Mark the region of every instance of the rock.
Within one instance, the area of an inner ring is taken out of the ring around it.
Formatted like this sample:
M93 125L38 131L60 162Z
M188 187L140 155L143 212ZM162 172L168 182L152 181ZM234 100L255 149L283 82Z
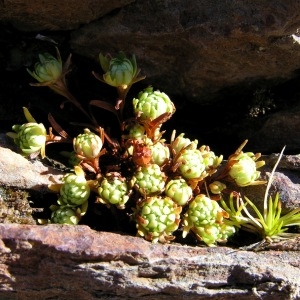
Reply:
M276 81L293 77L300 64L296 62L300 55L299 48L292 35L297 34L299 15L295 13L299 8L300 4L296 2L276 1L271 4L259 1L253 1L246 3L242 1L181 1L159 1L148 0L144 1L136 1L112 15L108 15L73 32L70 41L73 51L82 55L98 60L99 51L114 53L120 50L136 55L143 72L147 77L146 82L170 94L183 97L203 103L216 98L216 94L225 88L240 84L242 89L247 89L254 82L262 78L266 81L272 79Z
M243 135L247 134L250 141L249 143L250 147L255 148L255 152L257 150L263 153L269 152L278 152L282 147L286 146L286 150L295 153L299 153L300 145L300 137L298 129L300 125L300 119L299 115L300 111L300 107L296 106L279 112L275 112L267 118L265 118L265 122L261 123L261 127L253 126L244 127L245 131Z
M49 166L46 166L37 160L30 161L16 152L17 150L12 143L4 134L0 134L0 175L1 173L0 182L0 186L12 187L20 189L33 190L41 192L47 193L49 184L53 183L53 181L60 182L63 175L63 172L53 168ZM10 148L14 149L15 151L11 150Z
M98 58L99 52L116 54L120 49L130 55L134 53L146 79L139 84L141 88L150 84L170 95L177 108L174 120L169 126L191 134L213 148L229 155L231 150L228 145L238 144L245 139L249 139L249 145L255 152L278 153L285 143L290 154L299 153L300 141L297 115L299 94L298 89L300 58L298 30L299 17L297 13L300 4L296 1L277 1L270 4L262 1L210 1L150 0L138 1L128 0L100 1L73 1L67 2L52 1L46 4L39 1L29 2L11 0L0 3L0 21L5 25L1 37L0 65L11 71L33 65L38 53L42 50L36 39L37 33L47 30L46 39L54 40L63 52L70 51L86 63L86 58L93 66L87 77L83 71L84 84L96 81L90 73L93 70L101 73ZM11 97L12 92L21 89L20 94L25 97L23 83L16 82L13 86L3 83L4 87L10 89L2 97ZM14 41L6 40L7 31L10 38L15 37ZM45 42L48 48L54 48L54 44ZM88 86L84 96L88 95L92 89ZM13 81L19 76L10 74ZM16 95L16 101L20 101L20 96ZM5 112L3 118L8 118ZM25 76L21 73L22 81ZM6 78L8 74L1 76Z
M115 53L121 50L136 55L148 83L170 94L203 103L213 99L227 88L239 85L241 90L251 90L257 81L264 82L266 86L285 81L295 76L295 72L299 67L299 46L297 37L299 20L298 10L300 5L297 1L289 2L282 0L271 3L256 1L247 2L241 1L208 1L152 0L136 1L130 0L98 1L70 1L66 2L52 1L46 4L40 1L31 2L10 0L3 3L0 7L0 20L9 24L22 31L40 32L46 30L72 30L69 42L73 52L98 61L99 52Z
M0 20L4 22L8 22L21 31L33 31L56 30L69 30L74 29L97 19L116 9L124 6L134 1L135 0L105 0L100 2L93 0L84 1L84 2L68 0L63 3L58 0L54 0L50 2L44 1L37 1L35 0L30 2L22 1L8 0L0 4Z
M1 281L0 290L2 299L61 299L65 300L77 297L81 299L171 299L237 299L300 299L300 274L299 255L297 251L284 252L271 250L259 252L236 250L225 247L207 248L183 246L176 244L168 245L152 244L139 238L104 232L96 232L85 226L61 226L57 225L37 226L25 226L13 224L4 225L0 223L0 275ZM299 250L299 239L297 243Z

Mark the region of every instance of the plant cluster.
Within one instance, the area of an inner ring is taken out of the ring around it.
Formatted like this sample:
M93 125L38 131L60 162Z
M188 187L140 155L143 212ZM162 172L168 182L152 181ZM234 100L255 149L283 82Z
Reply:
M236 190L241 187L267 183L258 179L261 173L257 170L264 165L259 153L243 152L246 141L222 164L223 156L218 156L206 145L199 146L197 140L191 140L182 133L177 135L174 129L169 142L163 138L164 133L162 126L175 112L175 107L168 95L150 86L141 91L130 103L126 103L128 91L133 84L143 79L137 66L135 55L128 59L122 51L115 57L100 54L99 59L104 75L93 73L96 79L116 88L118 96L116 103L97 100L91 100L87 111L69 90L66 75L70 72L71 54L64 64L57 48L57 58L48 53L40 55L33 71L28 70L29 74L39 82L31 85L48 87L65 98L62 108L65 102L70 102L90 120L90 124L83 124L83 131L73 138L61 127L51 114L48 119L51 125L47 131L45 126L35 120L27 108L23 110L28 123L13 126L14 132L8 133L19 147L24 155L32 159L38 155L45 156L45 147L51 143L73 143L73 148L68 154L73 171L64 175L61 182L51 184L48 188L58 194L57 204L51 207L52 213L50 219L42 223L78 224L89 208L92 199L112 209L132 211L128 214L128 221L136 223L137 235L155 243L159 241L163 243L173 240L175 232L182 230L182 237L192 234L209 246L224 243L241 228L258 233L262 238L280 236L291 225L300 225L300 214L298 210L281 217L280 201L277 195L274 202L271 198L263 216L248 198L243 199ZM113 114L120 127L121 133L119 137L111 136L105 128L99 125L93 113L93 107L104 109ZM126 118L124 111L125 104L130 105L132 114ZM252 217L246 207L248 203L257 214L258 218ZM235 197L236 205L232 202Z

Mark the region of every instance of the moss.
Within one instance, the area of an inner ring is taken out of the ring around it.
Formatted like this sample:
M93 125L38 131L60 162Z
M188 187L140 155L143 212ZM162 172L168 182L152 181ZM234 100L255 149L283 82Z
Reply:
M33 211L29 204L28 198L29 196L28 192L20 190L8 188L0 187L0 223L6 223L29 224L36 224L36 223L32 216Z

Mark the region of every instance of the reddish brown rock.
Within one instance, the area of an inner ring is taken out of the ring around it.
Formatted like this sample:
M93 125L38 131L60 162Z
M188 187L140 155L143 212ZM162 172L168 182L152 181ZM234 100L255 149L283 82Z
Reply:
M72 299L76 297L82 299L172 299L245 299L299 299L300 282L299 253L274 251L255 252L236 250L224 247L208 248L182 246L177 244L168 245L152 244L140 238L104 232L96 232L85 226L62 226L56 225L40 226L0 225L0 292L2 299Z

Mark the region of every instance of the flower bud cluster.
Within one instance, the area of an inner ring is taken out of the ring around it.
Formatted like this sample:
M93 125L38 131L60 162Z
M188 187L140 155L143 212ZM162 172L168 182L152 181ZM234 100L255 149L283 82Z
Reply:
M258 182L256 182L260 175L260 173L257 169L264 165L264 161L260 161L256 162L257 158L258 157L253 154L255 153L250 152L244 153L242 152L237 155L234 156L229 159L229 163L232 163L229 173L229 176L234 180L237 185L242 187L245 186L256 184Z
M99 56L100 63L102 68L105 73L103 77L104 82L112 86L117 87L126 87L134 83L135 78L138 74L137 66L135 57L133 54L132 58L127 58L123 52L120 52L118 56L114 58L108 56L104 56L101 52Z
M153 87L148 87L143 91L139 93L138 98L133 98L133 106L135 115L142 120L150 121L154 120L162 115L166 113L173 114L175 110L175 108L172 102L168 96L164 93L159 91L153 91Z

